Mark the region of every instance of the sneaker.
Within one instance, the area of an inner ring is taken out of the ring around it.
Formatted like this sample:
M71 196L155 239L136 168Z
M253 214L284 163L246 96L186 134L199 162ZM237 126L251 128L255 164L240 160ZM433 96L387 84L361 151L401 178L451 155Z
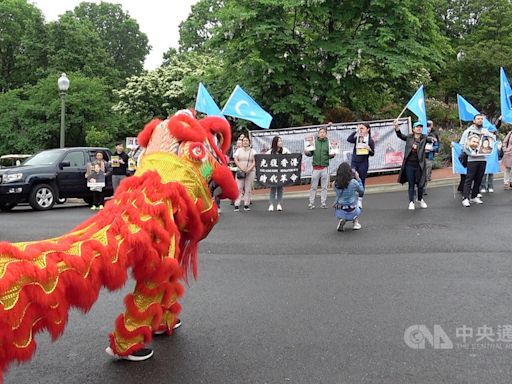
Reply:
M250 206L246 205L244 207L244 211L250 211L251 210Z
M337 227L337 231L342 232L344 231L344 226L346 222L344 219L340 219Z
M217 213L220 215L222 212L221 208L219 208L221 207L217 208Z
M282 204L277 204L277 211L282 211L283 209L281 205Z
M481 188L480 191L481 194L486 193L486 189L485 188Z
M143 348L136 351L131 354L126 356L122 356L115 354L111 347L107 347L105 350L106 353L111 356L119 359L133 361L137 362L146 360L152 357L154 353L152 349L147 348Z
M239 206L234 206L234 212L239 212Z
M105 207L102 205L101 205L97 208L100 210L101 210Z
M363 198L361 197L358 198L357 206L361 209L363 208Z
M462 201L462 205L465 207L470 207L470 203L469 199L465 199Z
M314 204L310 203L309 202L308 209L314 209L315 208Z
M322 209L327 209L326 203L322 203L321 206Z
M424 209L428 208L428 206L424 200L423 199L419 201L420 205L420 207Z
M490 193L494 193L494 189L493 188L489 188L488 191Z
M358 230L362 228L361 224L358 222L354 222L353 226L353 230Z
M153 330L153 335L157 336L167 334L168 329L167 328L166 326L161 326L160 328L154 331ZM178 328L182 325L182 323L180 319L179 320L178 318L176 322L172 329L174 330Z
M477 196L477 198L481 198L484 196L480 193L478 193Z
M94 205L89 208L92 210L96 210L97 209L96 206L94 206Z
M408 209L411 210L415 210L415 206L414 202L411 201L409 204Z
M273 204L270 204L269 208L268 209L269 213L270 212L274 211L274 207Z
M483 204L483 201L478 197L474 198L473 197L470 201L477 204Z

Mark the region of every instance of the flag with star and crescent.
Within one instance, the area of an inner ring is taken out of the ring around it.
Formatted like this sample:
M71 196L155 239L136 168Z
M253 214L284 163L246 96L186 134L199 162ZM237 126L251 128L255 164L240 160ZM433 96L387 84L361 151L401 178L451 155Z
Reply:
M248 94L238 85L237 85L224 106L222 114L251 121L252 122L262 128L268 129L272 120L272 116L260 107L252 97Z

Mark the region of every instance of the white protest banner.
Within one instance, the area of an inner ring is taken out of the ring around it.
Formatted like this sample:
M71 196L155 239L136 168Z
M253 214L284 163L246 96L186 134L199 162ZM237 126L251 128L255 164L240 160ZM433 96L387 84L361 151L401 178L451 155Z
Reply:
M252 146L257 154L269 154L273 137L278 136L282 138L284 147L288 148L293 153L304 153L305 143L311 143L310 137L316 137L319 129L323 127L327 129L327 138L336 146L335 157L330 161L329 174L334 175L339 165L344 161L351 162L354 146L355 145L347 142L347 138L357 127L361 122L351 122L347 123L334 123L330 125L322 125L258 131L251 131ZM369 158L369 172L378 172L399 169L402 163L405 143L396 136L393 125L394 119L364 122L369 124L371 128L371 136L375 143L375 155ZM312 157L302 156L301 177L306 179L312 176ZM398 120L400 128L403 133L410 132L411 123L409 118L403 118Z

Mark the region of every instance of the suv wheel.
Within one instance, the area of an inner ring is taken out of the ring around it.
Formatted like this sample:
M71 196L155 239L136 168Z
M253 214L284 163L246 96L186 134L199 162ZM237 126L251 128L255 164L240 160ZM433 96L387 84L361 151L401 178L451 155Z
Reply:
M10 211L18 204L13 203L0 203L0 211Z
M39 184L34 187L31 192L29 198L29 203L34 210L47 210L52 208L55 203L55 193L53 189L50 185L46 184Z

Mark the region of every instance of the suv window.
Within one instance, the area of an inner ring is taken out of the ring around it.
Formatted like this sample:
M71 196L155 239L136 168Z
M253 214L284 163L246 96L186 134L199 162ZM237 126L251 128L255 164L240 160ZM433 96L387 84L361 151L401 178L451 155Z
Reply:
M71 152L67 154L63 160L64 161L69 161L70 163L70 167L77 167L81 168L85 167L85 162L84 155L82 151L78 152L74 151L76 152Z

